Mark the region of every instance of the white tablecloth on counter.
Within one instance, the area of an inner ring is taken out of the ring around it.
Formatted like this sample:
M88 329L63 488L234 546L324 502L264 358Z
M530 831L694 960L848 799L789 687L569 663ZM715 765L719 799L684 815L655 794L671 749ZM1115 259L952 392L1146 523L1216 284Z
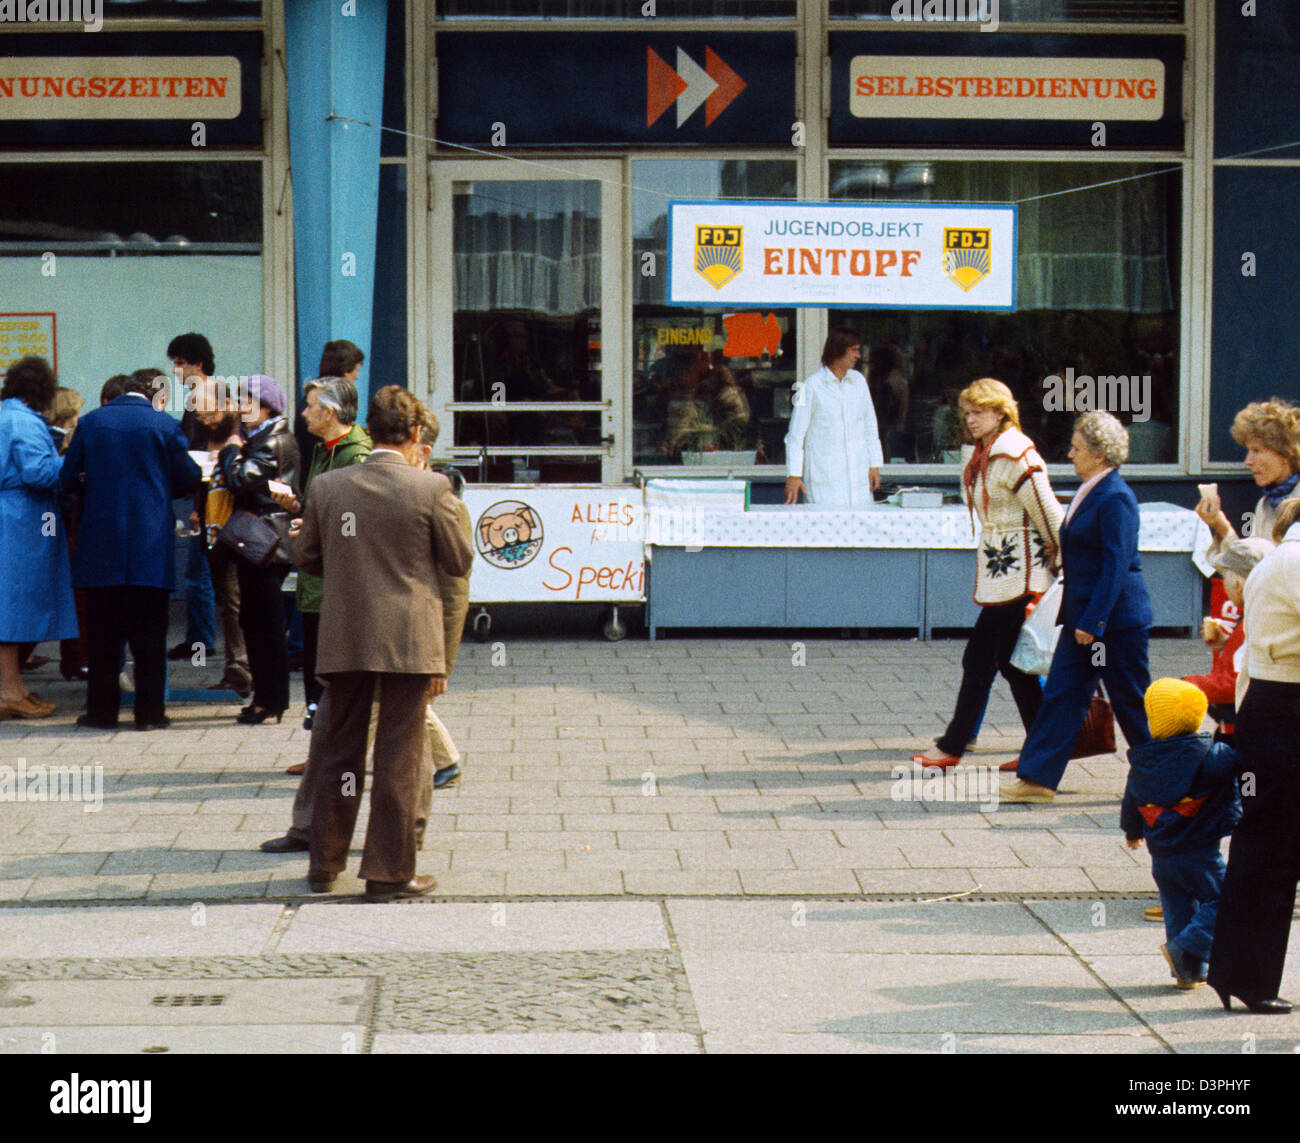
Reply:
M809 505L764 505L751 507L748 511L705 508L692 504L687 496L672 505L654 503L647 497L647 544L664 546L719 547L961 549L973 549L976 544L968 508L960 504L928 509L881 506L866 510L827 509ZM1140 551L1201 553L1209 544L1209 529L1192 511L1167 503L1140 504Z

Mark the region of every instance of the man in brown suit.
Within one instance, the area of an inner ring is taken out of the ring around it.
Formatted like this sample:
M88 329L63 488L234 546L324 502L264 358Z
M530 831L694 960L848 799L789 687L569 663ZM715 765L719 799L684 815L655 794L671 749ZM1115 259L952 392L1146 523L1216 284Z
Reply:
M317 765L314 760L319 754L326 737L329 695L328 689L319 702L318 721L314 723L306 762L288 772L302 775L292 808L291 824L284 835L261 843L262 852L277 854L309 850ZM430 813L435 789L444 789L460 784L460 755L450 735L429 706L426 712L427 749L421 755L420 786L421 794L417 811L417 846L421 841ZM446 567L439 565L437 578L443 613L445 674L449 678L453 671L468 612L469 574L455 575ZM437 418L428 412L416 460L418 467L426 467L439 433ZM460 528L468 543L472 543L472 526L467 508L458 495L456 503ZM372 708L370 733L373 738L375 714ZM452 468L446 475L454 480Z
M324 578L317 671L329 683L328 721L316 777L311 832L309 878L313 892L326 892L344 868L364 788L366 740L372 700L378 693L379 711L374 748L374 788L361 871L368 899L385 900L428 892L437 884L432 876L416 876L416 826L426 703L446 690L442 606L437 587L439 568L464 576L472 563L472 548L459 526L457 503L447 478L415 468L425 413L418 400L396 385L378 390L371 402L368 427L375 447L366 463L323 474L315 480L293 553L300 569Z

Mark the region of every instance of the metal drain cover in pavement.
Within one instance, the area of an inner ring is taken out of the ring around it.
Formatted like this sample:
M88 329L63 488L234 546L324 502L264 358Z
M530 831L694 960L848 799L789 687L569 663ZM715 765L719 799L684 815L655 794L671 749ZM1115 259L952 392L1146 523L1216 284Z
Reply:
M369 980L363 976L301 979L267 978L252 980L174 979L160 980L47 980L11 981L7 997L11 1003L23 996L31 1002L20 1007L0 1007L0 1027L24 1026L257 1025L363 1024L363 1013L368 1006Z

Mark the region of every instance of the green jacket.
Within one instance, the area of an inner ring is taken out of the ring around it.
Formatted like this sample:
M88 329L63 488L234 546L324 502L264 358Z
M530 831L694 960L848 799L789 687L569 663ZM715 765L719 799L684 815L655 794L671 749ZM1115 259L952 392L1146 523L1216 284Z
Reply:
M340 442L332 449L326 449L322 443L316 448L311 465L304 480L301 501L304 509L312 480L321 473L359 463L372 451L372 442L364 428L355 424ZM300 612L320 613L323 593L323 582L321 578L298 571L297 605Z

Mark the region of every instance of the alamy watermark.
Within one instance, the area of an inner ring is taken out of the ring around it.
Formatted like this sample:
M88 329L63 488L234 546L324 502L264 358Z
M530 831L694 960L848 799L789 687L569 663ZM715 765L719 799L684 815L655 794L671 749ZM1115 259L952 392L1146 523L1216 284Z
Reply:
M977 23L981 31L993 32L999 28L999 0L898 0L891 6L891 19L897 22L956 23Z
M952 803L978 803L982 812L989 813L996 812L1000 803L1000 779L998 766L972 766L949 770L913 763L894 765L891 770L891 800L899 802Z
M103 25L103 0L0 0L0 23L80 24L87 32L99 32Z
M1130 414L1133 422L1145 422L1151 418L1152 379L1150 374L1140 375L1097 375L1077 374L1072 367L1066 369L1064 377L1055 374L1044 377L1041 383L1044 391L1043 401L1045 412L1088 412L1100 410L1109 412Z
M0 764L0 802L33 803L58 802L83 802L83 812L89 813L101 811L103 803L103 765L70 766L36 764L29 767L25 758L18 758L16 765Z
M224 400L228 411L250 417L258 411L259 401L249 383L253 375L215 375L200 381L196 378L182 378L178 368L171 376L164 374L155 378L152 399L155 408L161 411L183 413L190 412L209 413L218 411L213 403L213 383L217 383L224 391Z

